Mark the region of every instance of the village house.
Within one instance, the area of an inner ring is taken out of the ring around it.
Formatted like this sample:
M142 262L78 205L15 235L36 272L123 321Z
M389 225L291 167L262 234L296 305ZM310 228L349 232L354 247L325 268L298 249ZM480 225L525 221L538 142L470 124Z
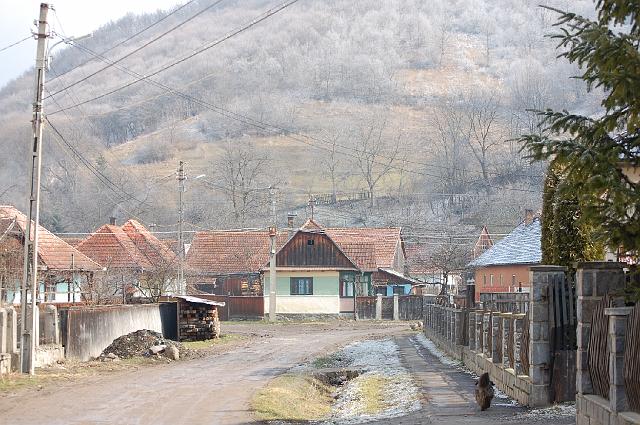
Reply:
M233 231L215 230L217 231L201 231L196 233L186 256L185 277L190 294L208 294L242 296L263 296L263 287L261 279L261 269L264 264L269 261L271 242L269 232L261 230ZM283 246L288 239L289 235L287 231L277 232L276 239L277 248Z
M324 228L311 218L276 252L276 267L277 275L276 292L277 298L276 313L297 315L308 314L338 315L347 313L352 314L354 309L354 296L379 294L388 295L409 293L411 287L416 281L404 275L405 255L399 228ZM262 270L265 287L269 287L268 265L266 261ZM265 293L265 311L269 310L269 294Z
M429 295L436 296L442 293L442 286L445 279L443 271L433 266L433 261L430 259L428 246L424 244L415 243L405 243L406 261L406 274L418 282L412 286L411 293L415 295ZM448 272L446 279L446 294L456 294L458 291L458 286L461 281L460 273Z
M94 286L93 296L112 300L134 298L156 299L160 296L175 292L178 262L176 254L150 232L140 223L135 220L129 220L124 225L118 226L113 219L110 224L105 224L76 246L78 250L105 267L105 271L99 283Z
M39 226L38 262L39 280L38 297L39 301L56 303L84 301L84 290L92 284L95 274L101 272L103 267L43 227ZM20 289L23 273L23 252L27 221L27 216L12 206L0 206L0 303L20 303Z
M514 230L501 240L497 242L471 262L468 266L473 272L475 279L475 300L479 302L481 293L513 292L529 292L531 286L529 271L530 266L540 264L542 256L541 247L541 227L540 218L534 215L532 211L527 211L525 219Z

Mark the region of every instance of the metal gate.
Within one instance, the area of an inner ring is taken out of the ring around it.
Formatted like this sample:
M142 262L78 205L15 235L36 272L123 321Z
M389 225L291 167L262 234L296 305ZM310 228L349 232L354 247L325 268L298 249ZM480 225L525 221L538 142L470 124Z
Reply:
M556 402L575 400L576 360L577 341L576 336L577 323L576 310L575 277L571 274L558 273L550 275L548 292L549 310L549 333L551 356L551 401Z
M165 338L177 341L178 339L177 302L166 302L159 305L162 328L162 332L164 337Z

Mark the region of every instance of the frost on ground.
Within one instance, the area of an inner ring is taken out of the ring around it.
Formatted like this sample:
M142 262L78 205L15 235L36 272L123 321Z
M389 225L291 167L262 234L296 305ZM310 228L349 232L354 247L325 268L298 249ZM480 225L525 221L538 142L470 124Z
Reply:
M462 362L450 358L436 347L434 343L423 334L421 333L416 335L415 339L419 344L425 348L443 364L449 366L454 367L460 371L469 375L476 381L479 377L474 372L466 368ZM491 404L495 406L518 406L517 401L512 399L507 395L494 386L494 396L496 400Z
M410 375L400 363L397 346L392 340L371 340L353 343L337 353L341 359L340 366L365 371L360 376L347 382L337 390L336 399L331 418L323 423L327 425L332 424L352 424L365 422L375 419L380 419L401 416L420 408L419 393ZM386 384L381 387L382 407L379 412L367 412L364 400L363 385L370 379L381 379Z
M533 409L523 414L520 418L527 421L547 421L560 418L568 418L576 416L576 409L575 402L569 402L554 405L549 407L537 409Z

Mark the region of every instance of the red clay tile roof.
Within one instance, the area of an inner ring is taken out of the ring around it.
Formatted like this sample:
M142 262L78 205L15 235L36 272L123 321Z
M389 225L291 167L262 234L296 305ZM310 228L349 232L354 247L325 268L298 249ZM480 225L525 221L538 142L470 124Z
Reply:
M121 227L113 225L103 225L94 233L78 245L77 249L84 253L91 258L109 268L128 269L151 269L152 265L139 251L133 242L122 229Z
M172 264L176 261L176 254L171 250L136 220L128 220L121 228L133 242L136 247L149 262L155 266L161 267Z
M186 258L187 266L193 273L227 274L238 273L256 273L268 263L270 243L268 231L208 231L196 233ZM396 258L397 248L401 241L399 228L323 228L316 222L310 219L301 227L300 231L326 233L357 267L364 271L373 271L379 268L393 268ZM279 232L277 239L277 251L281 249L288 240L288 232Z
M205 273L217 275L240 273L258 273L262 267L269 261L270 251L270 237L268 231L203 231L196 233L186 258L187 269L191 273ZM278 250L288 241L288 232L279 232L276 241Z
M408 267L409 276L418 276L427 274L431 274L438 271L437 268L434 268L430 259L428 248L423 244L411 243L406 243L405 246L406 263Z
M55 271L67 271L72 269L72 255L73 257L73 269L83 271L97 271L102 270L102 266L88 257L84 254L41 226L39 226L39 236L38 253L41 263L46 266L48 270ZM13 206L0 206L0 228L5 229L0 232L1 235L13 221L15 219L20 234L24 235L26 231L27 217Z
M401 242L401 228L396 227L392 228L325 228L326 233L340 246L344 244L359 243L369 244L373 245L374 251L375 267L371 269L362 267L361 264L367 264L366 258L351 258L362 270L371 270L379 268L393 268L396 258L398 247Z

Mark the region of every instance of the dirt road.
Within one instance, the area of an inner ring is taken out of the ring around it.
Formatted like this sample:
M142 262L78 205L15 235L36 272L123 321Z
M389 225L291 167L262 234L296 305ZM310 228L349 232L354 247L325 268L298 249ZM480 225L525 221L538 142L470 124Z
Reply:
M83 424L125 424L129 425L196 424L226 425L245 424L254 421L248 406L254 392L266 384L271 378L284 372L293 366L331 351L354 340L383 336L400 335L407 332L407 323L383 324L336 322L329 324L295 324L281 325L225 324L225 331L234 333L255 334L241 346L223 354L129 372L90 379L56 388L49 387L43 391L0 397L0 423L29 425L54 424L76 425Z

